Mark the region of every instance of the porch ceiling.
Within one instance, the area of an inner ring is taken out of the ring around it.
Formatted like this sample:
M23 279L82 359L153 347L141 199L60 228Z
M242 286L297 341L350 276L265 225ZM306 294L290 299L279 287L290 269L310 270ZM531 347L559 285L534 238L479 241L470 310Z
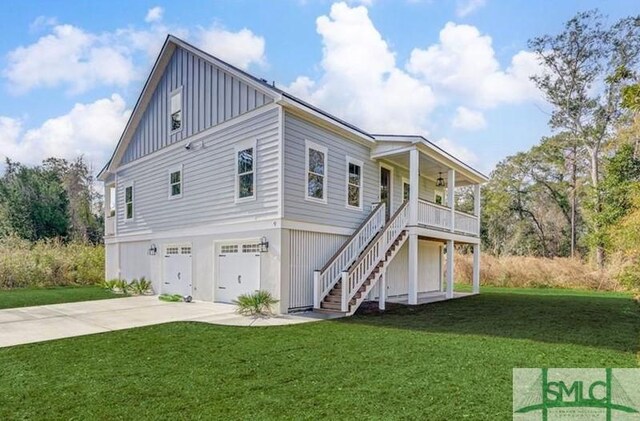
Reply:
M442 164L434 159L423 153L420 153L419 168L419 175L435 182L439 175L439 173L442 173L442 177L447 181L447 172L450 168ZM408 172L409 168L409 151L404 151L396 154L385 156L379 159L387 162L393 165L405 168ZM469 178L463 173L457 170L456 175L456 181L455 186L458 187L473 185L478 183Z

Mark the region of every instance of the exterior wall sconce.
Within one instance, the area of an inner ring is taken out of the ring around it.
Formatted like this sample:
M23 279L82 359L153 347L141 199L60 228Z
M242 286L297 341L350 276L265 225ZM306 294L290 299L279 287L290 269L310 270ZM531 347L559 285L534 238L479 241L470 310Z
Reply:
M268 252L269 246L269 242L268 242L266 237L264 235L261 239L259 244L260 248L260 252L263 253Z
M155 244L151 244L150 248L148 250L148 255L155 256L157 253L157 246Z
M436 181L436 186L439 187L445 187L445 181L442 176L442 172L439 172L439 176Z

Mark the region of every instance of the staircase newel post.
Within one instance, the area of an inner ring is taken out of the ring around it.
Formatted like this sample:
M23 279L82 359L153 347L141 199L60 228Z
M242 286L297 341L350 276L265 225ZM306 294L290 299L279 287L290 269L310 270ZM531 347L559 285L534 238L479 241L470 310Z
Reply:
M314 270L314 276L313 281L314 279L313 290L313 294L314 308L319 309L320 307L320 293L321 295L320 287L321 289L320 280L320 271L318 270Z
M341 311L343 312L347 312L348 310L348 278L349 272L347 271L343 271L342 273L342 277L341 300Z

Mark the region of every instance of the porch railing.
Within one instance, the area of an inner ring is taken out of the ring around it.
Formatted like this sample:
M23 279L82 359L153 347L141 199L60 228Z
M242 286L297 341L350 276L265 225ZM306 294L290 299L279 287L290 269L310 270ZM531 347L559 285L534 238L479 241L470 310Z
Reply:
M418 207L418 224L445 230L452 230L452 222L455 222L453 226L454 231L469 235L478 236L479 232L478 217L459 211L454 211L454 220L452 221L452 214L449 207L439 205L419 198Z

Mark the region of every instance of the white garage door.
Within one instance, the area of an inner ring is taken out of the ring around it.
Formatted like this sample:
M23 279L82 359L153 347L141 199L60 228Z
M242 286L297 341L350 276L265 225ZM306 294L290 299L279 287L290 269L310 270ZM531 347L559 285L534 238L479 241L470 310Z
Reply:
M256 243L231 243L219 245L217 263L218 273L215 300L221 302L231 302L236 299L239 295L257 291L260 287L260 258L259 245Z
M161 294L179 294L183 296L192 295L192 253L191 246L185 245L170 245L165 248L163 271L163 281Z

